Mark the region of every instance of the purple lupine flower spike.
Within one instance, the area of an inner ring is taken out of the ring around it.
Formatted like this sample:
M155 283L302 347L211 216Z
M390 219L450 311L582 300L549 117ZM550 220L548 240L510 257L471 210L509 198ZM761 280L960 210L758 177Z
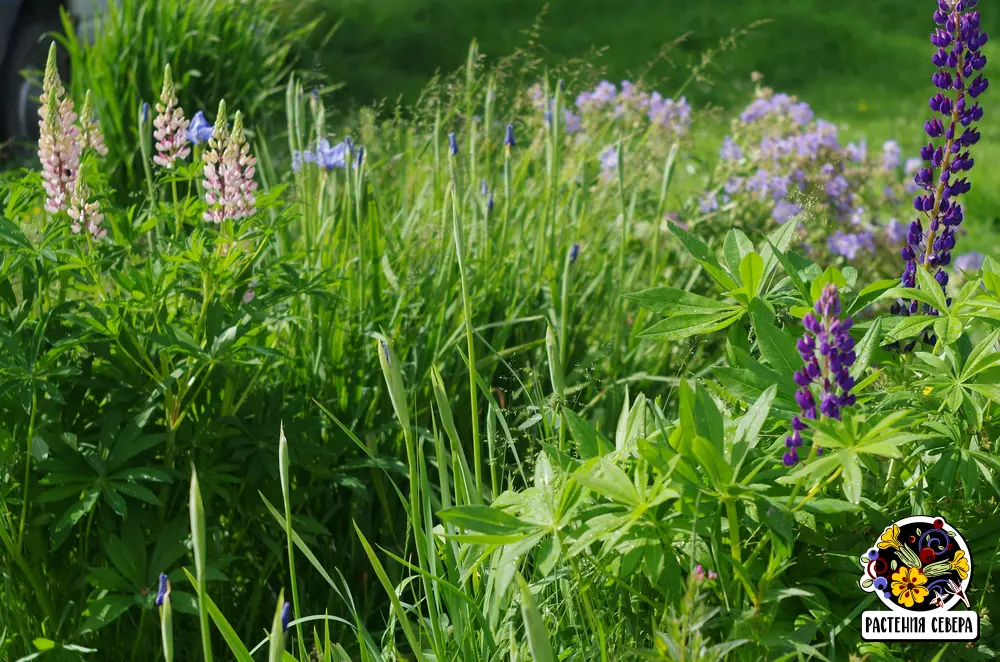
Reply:
M163 606L164 600L169 593L169 585L168 576L165 574L159 574L159 585L157 595L155 601L155 605L159 607Z
M292 610L290 602L285 602L282 608L281 613L282 630L286 633L292 620Z
M971 186L965 174L975 165L968 149L980 140L980 134L972 124L982 119L983 111L977 100L990 85L982 73L987 58L980 51L989 39L980 26L980 14L975 9L979 0L939 0L933 19L938 26L930 38L937 51L931 59L937 70L931 78L938 91L929 101L929 107L937 115L925 123L924 130L932 140L921 148L920 155L927 165L913 173L913 181L918 194L914 200L914 208L919 214L910 226L901 256L905 263L900 284L908 288L917 288L916 271L919 266L933 272L938 283L944 288L948 282L948 274L942 269L952 262L951 252L955 246L955 229L965 220L962 205L956 202L957 197L970 191ZM891 308L894 313L906 315L917 313L918 304L899 301ZM937 314L926 305L924 313ZM942 138L944 145L933 142Z
M458 151L458 147L456 135L455 133L449 133L448 138L449 148L451 155L457 155Z
M570 263L574 263L578 258L580 251L580 242L574 242L571 247L569 253L569 257Z
M850 392L856 382L849 372L856 359L855 342L849 333L854 321L850 316L841 319L842 306L836 285L827 282L812 311L806 314L803 319L804 333L797 343L797 348L803 361L803 368L793 374L793 379L800 388L794 396L802 414L792 418L792 433L785 438L787 450L782 459L785 466L793 466L799 462L798 448L803 444L801 434L807 427L805 420L815 420L817 416L817 402L813 388L814 384L819 387L818 413L823 417L840 420L843 408L853 405L857 398ZM817 446L817 453L822 452Z

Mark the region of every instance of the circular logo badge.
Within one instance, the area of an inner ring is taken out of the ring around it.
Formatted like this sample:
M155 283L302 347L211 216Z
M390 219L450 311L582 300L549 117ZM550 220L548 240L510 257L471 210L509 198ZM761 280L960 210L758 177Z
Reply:
M859 560L864 574L858 583L864 591L873 593L891 610L905 612L926 612L936 610L949 610L960 602L969 608L969 603L966 593L972 575L972 559L963 537L941 517L915 516L903 519L887 527L875 543Z

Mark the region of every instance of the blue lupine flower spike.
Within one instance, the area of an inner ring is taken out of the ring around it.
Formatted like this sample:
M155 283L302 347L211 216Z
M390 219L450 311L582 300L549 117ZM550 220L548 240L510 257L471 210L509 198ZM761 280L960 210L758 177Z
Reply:
M795 396L801 414L792 418L792 433L786 437L786 446L789 450L783 455L783 463L787 466L794 466L799 460L797 449L802 445L801 432L807 428L806 420L816 420L819 416L840 420L843 408L853 405L857 397L850 392L856 382L850 374L850 368L856 360L855 343L849 332L853 325L853 320L850 316L840 319L841 303L836 285L827 282L813 310L803 317L804 334L796 343L805 367L794 373L794 381L800 387ZM819 403L818 408L813 389L814 384L819 386Z
M457 155L458 151L458 147L456 135L455 133L449 133L448 137L450 154Z

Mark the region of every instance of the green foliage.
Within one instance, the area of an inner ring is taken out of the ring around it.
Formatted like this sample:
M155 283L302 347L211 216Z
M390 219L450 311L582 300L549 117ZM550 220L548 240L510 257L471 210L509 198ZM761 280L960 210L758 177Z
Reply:
M700 228L658 223L667 207L692 208L672 177L676 164L694 163L691 145L610 121L589 145L523 108L503 71L482 69L475 48L447 95L430 93L411 119L363 116L345 130L365 152L328 171L311 163L287 173L264 139L252 143L259 162L257 212L244 219L206 224L200 163L152 170L147 135L123 202L108 188L109 169L132 148L141 88L123 101L121 151L108 162L88 152L82 170L94 183L108 238L73 233L67 214L40 211L43 189L34 171L5 178L0 193L0 457L0 541L4 654L139 659L250 659L265 646L271 660L676 660L847 659L851 654L895 655L860 641L854 620L869 605L857 588L855 561L888 522L916 512L938 512L965 533L979 568L993 568L998 517L996 437L1000 265L989 260L950 300L928 275L919 273L919 289L898 289L894 280L869 283L859 270L814 264L794 249L794 221L765 236L700 236ZM796 469L781 463L794 414L801 322L828 283L838 286L845 310L856 316L855 403L839 421L822 418L803 431L810 453ZM288 152L303 152L329 136L325 103L292 78L285 91ZM595 175L592 164L607 143L623 152L615 183ZM910 298L941 312L902 318L885 314L885 299ZM987 573L972 595L984 614L999 608ZM995 646L992 625L984 617L984 638L972 652L988 660ZM154 587L161 571L171 579L170 595L156 608ZM520 146L502 149L502 125L515 122ZM913 352L891 351L895 342L920 340ZM452 131L461 136L457 155L446 152ZM235 95L229 107L264 102ZM919 657L928 647L916 644L900 654ZM230 63L241 82L250 65ZM286 594L292 623L281 623Z

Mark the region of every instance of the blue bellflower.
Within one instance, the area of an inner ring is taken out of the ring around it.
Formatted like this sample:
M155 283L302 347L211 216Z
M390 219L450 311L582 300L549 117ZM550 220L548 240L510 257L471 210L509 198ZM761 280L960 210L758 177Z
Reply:
M190 123L186 133L188 141L194 144L202 144L208 141L214 135L214 126L208 123L203 112L199 110L193 117Z

